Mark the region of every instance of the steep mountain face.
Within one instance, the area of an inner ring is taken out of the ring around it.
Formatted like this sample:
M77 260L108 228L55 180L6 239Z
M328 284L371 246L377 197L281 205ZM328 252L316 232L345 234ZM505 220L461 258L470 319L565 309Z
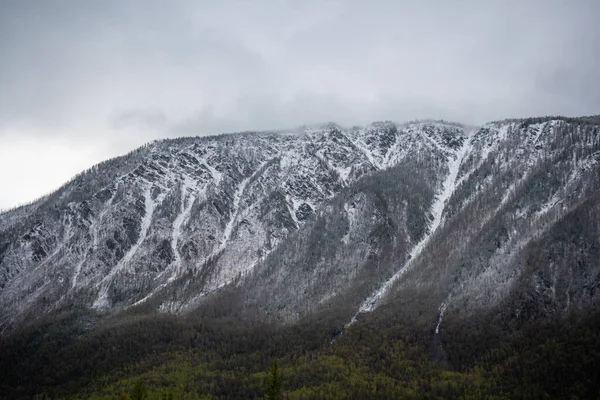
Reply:
M439 312L436 329L439 330L444 313L467 319L475 313L500 309L507 314L514 323L523 322L542 316L563 315L573 311L596 312L599 298L597 289L600 284L600 204L598 194L600 186L600 147L599 120L531 120L490 124L476 133L471 142L473 147L462 163L453 195L449 198L443 213L445 222L431 240L429 248L416 262L412 269L396 288L399 292L410 291L418 284L421 293L428 293L427 301L420 293L422 307L436 299Z
M432 168L443 168L443 152L462 140L463 129L455 125L421 124L399 128L393 123L376 123L364 129L343 130L333 125L291 133L253 133L157 142L119 159L112 160L76 178L52 195L24 209L18 209L2 215L0 305L3 324L31 313L38 315L67 306L90 307L102 310L127 307L159 297L161 311L181 311L187 309L204 296L247 275L290 235L297 232L341 191L354 185L361 177L404 162L413 170L408 159L439 160ZM429 179L434 186L439 171L434 170Z
M159 141L85 172L51 195L31 205L0 214L0 330L27 319L71 307L115 312L132 307L147 307L165 312L183 313L209 305L226 286L229 306L249 318L291 321L333 307L351 324L383 303L418 304L414 311L428 316L439 331L443 315L464 316L504 304L514 311L515 319L597 306L600 279L600 225L598 200L600 149L599 119L548 119L494 122L477 129L440 122L423 122L400 125L386 122L349 130L333 125L293 132L250 133Z
M600 119L569 120L548 118L491 123L473 132L465 132L453 146L440 150L439 156L420 163L414 160L362 177L351 189L340 192L330 204L328 209L297 235L294 243L281 246L255 270L254 281L241 288L246 307L262 310L283 318L296 318L320 307L324 310L344 310L348 326L384 303L407 314L410 320L424 319L436 333L440 331L444 314L456 321L501 310L512 323L526 322L538 317L567 315L572 312L596 312L599 300L600 272L600 203L598 193L600 186ZM344 244L356 234L349 249ZM417 177L413 175L417 170L424 175Z

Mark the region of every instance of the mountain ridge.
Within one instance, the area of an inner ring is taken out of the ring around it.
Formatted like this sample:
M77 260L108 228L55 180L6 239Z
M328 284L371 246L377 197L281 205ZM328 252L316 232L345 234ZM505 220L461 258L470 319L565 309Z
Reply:
M231 284L248 289L242 310L260 303L256 278L268 270L275 250L299 232L312 229L319 218L347 231L333 247L355 266L351 268L324 249L312 273L329 277L329 288L307 288L312 306L301 305L292 299L279 314L295 319L359 285L366 305L370 299L366 293L391 278L385 293L391 292L399 260L420 255L415 250L422 239L435 236L441 222L448 223L475 198L496 184L494 175L480 176L484 168L497 168L499 176L512 169L525 172L514 185L507 185L495 208L481 221L492 220L512 199L510 195L529 179L526 173L543 161L561 152L556 143L564 138L561 130L571 131L571 146L586 146L596 150L572 164L588 170L597 168L597 130L586 133L585 141L577 129L597 126L597 117L579 118L547 117L489 123L467 135L465 125L436 121L396 124L388 121L376 122L361 128L343 128L331 123L295 132L240 133L199 138L168 139L147 144L123 157L108 160L80 175L36 203L0 214L0 271L3 267L0 300L4 327L36 309L51 312L64 306L117 310L140 305L153 298L163 298L157 309L174 313L192 309L214 292ZM367 187L380 190L377 178L394 185L404 181L403 192L383 193L378 200ZM560 205L558 196L547 200L537 218ZM316 278L306 275L299 277L285 271L296 285L304 286ZM587 184L584 178L573 176L573 185ZM359 296L351 301L360 312L363 308ZM432 214L431 206L437 197L442 199ZM461 146L466 148L461 158L455 157ZM447 302L440 302L439 311L448 308ZM381 272L371 272L374 261ZM355 190L353 200L343 197ZM365 185L365 190L353 189L357 184ZM343 212L347 217L326 216ZM514 142L516 137L523 137L523 143ZM499 153L504 159L495 164ZM306 259L297 259L300 266Z

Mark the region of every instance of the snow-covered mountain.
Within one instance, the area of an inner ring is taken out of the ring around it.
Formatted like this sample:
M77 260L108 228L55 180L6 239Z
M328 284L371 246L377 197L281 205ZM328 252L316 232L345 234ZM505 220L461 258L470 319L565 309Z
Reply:
M332 124L286 132L258 132L158 141L86 171L52 194L32 204L0 214L0 330L16 323L72 307L112 312L139 307L180 314L210 305L217 295L227 296L229 306L247 317L291 321L332 306L341 312L350 324L390 299L419 298L439 330L442 313L471 313L509 300L516 310L534 303L547 312L597 304L600 267L596 257L600 240L599 205L600 119L547 118L536 120L508 120L474 128L444 122L380 123L347 129ZM584 232L565 230L574 218L582 218ZM524 301L513 300L530 289L535 292ZM535 252L551 249L546 263ZM569 260L574 253L580 254L576 265Z

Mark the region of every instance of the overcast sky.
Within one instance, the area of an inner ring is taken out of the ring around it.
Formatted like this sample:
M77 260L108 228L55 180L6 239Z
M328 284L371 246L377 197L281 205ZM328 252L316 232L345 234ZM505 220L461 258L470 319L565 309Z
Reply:
M585 115L600 113L600 0L555 0L325 1L253 1L0 0L0 210L27 202L54 189L83 169L157 138L211 134L234 131L282 128L331 121L344 125L363 124L388 118L399 122L420 118L441 118L476 124L500 118L554 114Z

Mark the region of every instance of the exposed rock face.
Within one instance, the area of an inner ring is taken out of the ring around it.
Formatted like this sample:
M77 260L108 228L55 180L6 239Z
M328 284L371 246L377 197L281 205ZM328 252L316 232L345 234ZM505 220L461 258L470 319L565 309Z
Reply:
M250 133L160 141L101 164L75 178L53 194L30 205L0 214L0 330L27 317L37 317L61 308L74 306L115 312L142 303L170 313L191 310L225 285L234 285L243 301L237 306L260 318L294 320L330 303L343 303L349 317L372 310L388 298L401 298L419 288L419 295L427 298L437 319L437 309L467 314L508 300L517 313L549 313L597 305L600 281L599 119L545 119L496 122L477 129L441 122L423 122L400 125L382 121L363 128L344 129L334 125L283 133Z

